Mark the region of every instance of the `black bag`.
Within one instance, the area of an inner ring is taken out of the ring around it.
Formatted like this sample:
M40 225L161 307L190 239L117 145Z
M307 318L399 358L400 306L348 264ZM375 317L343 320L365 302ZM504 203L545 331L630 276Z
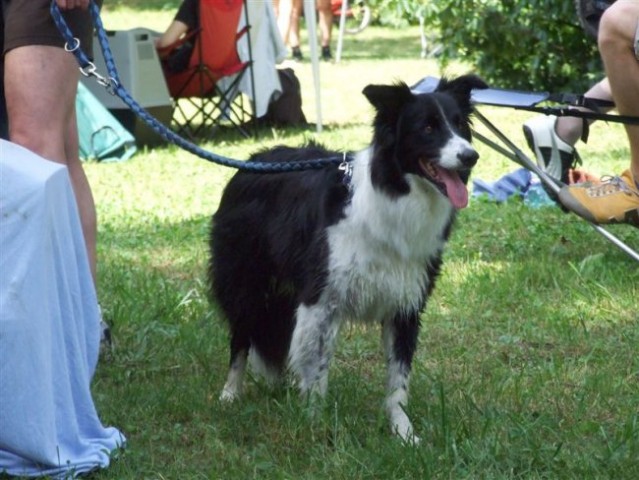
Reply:
M267 110L266 114L259 119L260 123L277 126L287 126L306 125L307 121L303 112L302 107L301 86L299 80L291 68L277 69L282 88L282 92L280 97L270 103Z
M164 61L164 63L167 71L171 73L179 73L187 69L194 47L194 45L189 39L173 50Z

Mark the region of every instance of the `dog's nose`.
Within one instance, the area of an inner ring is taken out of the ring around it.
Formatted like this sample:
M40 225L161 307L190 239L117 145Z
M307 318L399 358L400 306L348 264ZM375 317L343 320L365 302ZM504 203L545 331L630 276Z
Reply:
M465 167L473 167L476 163L479 157L479 155L477 151L471 148L465 148L460 152L458 154L458 158Z

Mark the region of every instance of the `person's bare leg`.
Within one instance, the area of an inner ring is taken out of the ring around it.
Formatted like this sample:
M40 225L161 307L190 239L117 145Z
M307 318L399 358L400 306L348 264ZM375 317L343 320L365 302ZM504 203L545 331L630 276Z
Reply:
M557 118L555 126L555 131L560 138L573 147L581 137L583 132L583 121L581 118L566 116L562 116ZM612 101L612 96L609 83L607 77L593 86L585 93L585 97L602 100Z
M634 0L619 0L605 11L600 22L598 44L617 110L622 115L639 117L639 54L635 45L639 23L639 3ZM639 126L625 124L631 155L630 168L617 177L598 185L568 186L561 189L558 196L563 205L593 223L626 223L639 227Z
M97 254L96 250L97 242L97 215L94 200L88 179L81 163L79 156L79 141L75 108L74 107L67 131L65 146L67 160L67 164L79 211L91 270L97 290L97 273L96 269L97 261Z
M79 158L77 131L75 112L75 99L79 74L75 58L62 48L45 46L26 46L10 50L5 56L5 91L10 129L9 134L11 141L23 146L49 160L67 165L79 211L91 269L95 281L96 263L96 213L90 187Z
M317 5L319 21L320 37L320 43L322 47L330 46L333 18L331 7L330 0L317 0Z
M600 51L619 114L639 117L639 62L633 47L639 23L639 2L632 0L619 0L604 12L601 20L598 41ZM639 126L626 124L625 128L628 136L631 156L631 169L635 182L639 181Z
M303 8L302 0L292 0L292 6L290 12L290 26L288 40L288 44L293 48L300 48L300 21Z

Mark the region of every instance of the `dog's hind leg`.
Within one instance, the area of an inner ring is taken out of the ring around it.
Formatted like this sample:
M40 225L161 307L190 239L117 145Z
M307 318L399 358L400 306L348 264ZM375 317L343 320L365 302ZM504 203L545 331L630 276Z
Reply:
M383 329L383 340L387 363L387 386L386 409L389 416L392 432L400 437L404 442L415 444L419 442L419 438L414 435L413 427L405 411L408 401L409 380L412 361L415 352L419 327L419 317L417 313L410 314L404 313L399 313L392 319L384 322Z
M299 305L296 315L296 323L289 352L289 364L298 381L298 386L302 394L308 394L312 397L317 396L324 398L328 385L328 370L334 347L335 339L339 329L339 324L336 320L332 311L326 304L320 302L312 306Z
M236 332L231 334L231 342L230 365L227 380L220 396L220 400L230 402L236 399L242 394L243 382L246 369L250 342L247 337Z

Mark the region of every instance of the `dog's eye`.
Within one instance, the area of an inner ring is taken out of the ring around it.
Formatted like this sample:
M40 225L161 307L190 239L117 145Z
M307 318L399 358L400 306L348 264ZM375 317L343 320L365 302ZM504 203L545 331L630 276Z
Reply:
M426 134L430 134L433 132L434 128L435 127L431 124L429 123L425 125L424 130Z

